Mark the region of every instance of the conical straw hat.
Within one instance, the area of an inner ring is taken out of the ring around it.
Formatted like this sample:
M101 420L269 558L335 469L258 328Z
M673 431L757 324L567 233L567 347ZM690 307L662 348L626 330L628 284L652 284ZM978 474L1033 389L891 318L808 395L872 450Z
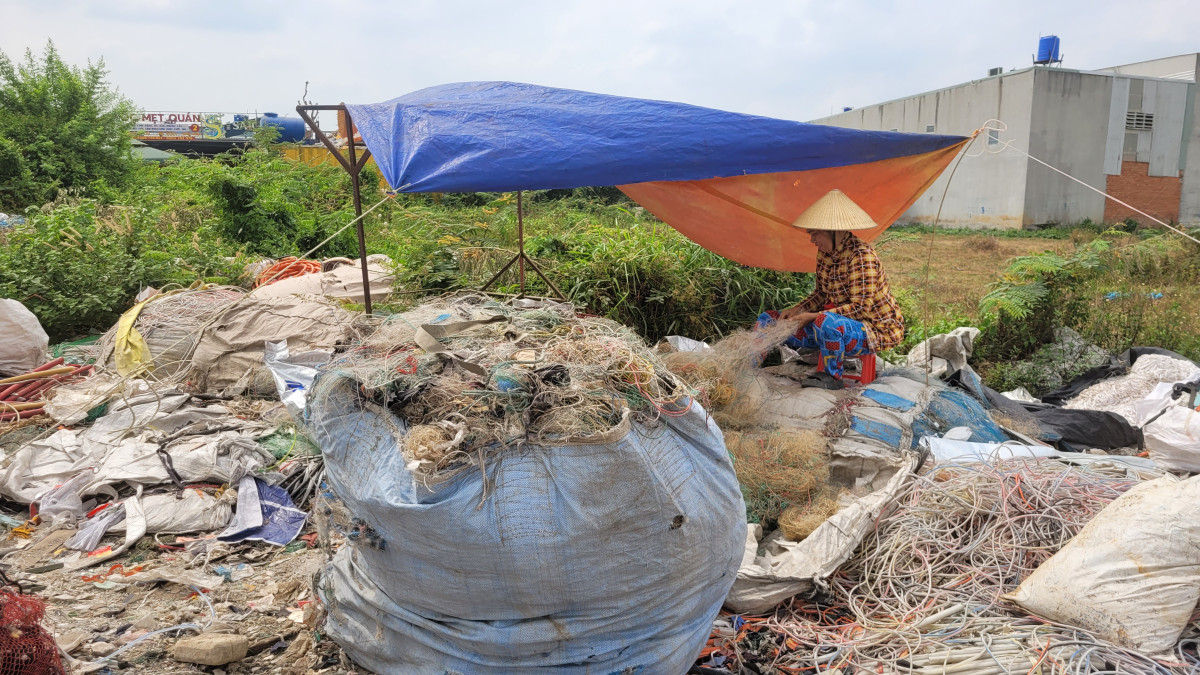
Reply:
M792 224L796 228L812 230L847 231L869 229L877 226L870 216L852 200L838 189L834 189L819 199L800 215Z

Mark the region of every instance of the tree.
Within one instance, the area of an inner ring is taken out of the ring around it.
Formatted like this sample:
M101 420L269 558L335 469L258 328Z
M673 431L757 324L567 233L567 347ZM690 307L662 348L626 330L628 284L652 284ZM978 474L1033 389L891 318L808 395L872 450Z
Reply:
M120 186L137 164L131 155L130 131L135 120L135 106L106 81L108 73L102 59L83 68L66 65L52 43L48 42L44 52L38 59L28 49L22 62L16 63L0 50L0 207L17 210L54 199L59 189L74 189L86 194L99 183Z

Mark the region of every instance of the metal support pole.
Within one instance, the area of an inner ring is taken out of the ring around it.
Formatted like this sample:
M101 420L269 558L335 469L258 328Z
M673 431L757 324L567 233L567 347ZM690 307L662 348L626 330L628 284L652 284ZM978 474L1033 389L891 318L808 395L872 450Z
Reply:
M518 297L523 297L525 294L525 266L526 256L524 248L523 211L522 191L518 189L517 194L518 239L518 250L519 292Z
M354 127L349 113L343 104L337 105L300 105L296 107L297 112L313 131L316 138L321 141L348 174L351 180L353 203L357 219L356 226L364 291L364 309L369 316L372 312L372 302L366 256L364 225L362 221L360 174L370 157L370 149L364 147L361 157L357 157L354 139ZM321 129L308 113L313 110L333 110L345 113L348 126L349 160L342 156L341 152Z
M354 209L357 219L356 226L358 241L360 262L364 292L364 300L365 312L369 317L372 313L372 306L371 289L368 269L364 227L362 217L360 179L360 169L357 159L354 137L354 126L350 113L346 110L346 117L348 130L349 162L354 169L351 173L351 179Z
M518 253L485 283L481 286L480 290L485 292L495 283L516 263L518 264L519 281L520 285L519 293L516 297L523 297L525 293L525 270L527 265L544 281L557 298L566 300L566 296L562 293L554 283L550 281L533 259L526 254L524 246L523 213L523 198L522 191L517 190L518 239Z

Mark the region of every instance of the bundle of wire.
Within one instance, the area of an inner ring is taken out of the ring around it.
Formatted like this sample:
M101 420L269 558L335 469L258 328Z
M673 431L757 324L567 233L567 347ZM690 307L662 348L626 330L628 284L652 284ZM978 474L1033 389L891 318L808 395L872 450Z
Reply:
M289 256L281 259L257 275L254 286L258 287L271 284L284 279L322 272L322 263L318 261L301 259Z
M138 313L133 326L146 342L153 362L152 370L142 375L160 381L176 381L184 377L190 366L190 358L198 339L201 328L246 293L245 289L229 286L205 286L197 288L177 290L151 297L142 307ZM114 348L119 324L114 324L97 343L97 351L111 366L115 364Z
M602 442L610 434L624 434L629 421L646 421L666 415L683 415L692 404L692 391L660 362L658 358L632 330L606 319L578 316L568 303L521 310L476 294L436 301L392 317L340 355L326 369L313 394L318 398L345 395L348 382L364 409L400 418L409 426L394 432L415 473L430 483L443 481L484 455L518 444L558 445L576 442ZM416 343L421 328L497 317L503 320L472 325L440 338L443 353L428 353Z
M184 330L192 330L208 321L216 313L241 297L246 292L237 287L225 286L214 286L192 290L187 290L151 298L140 311L134 326L140 331L152 331L158 328L174 328Z
M760 673L795 673L842 667L846 672L947 673L978 675L1043 672L1093 673L1116 672L1200 672L1194 641L1181 641L1177 662L1166 663L1105 642L1080 629L1064 627L1026 616L1000 599L1079 531L1098 512L1139 481L1135 478L1074 467L1054 460L1029 460L976 465L935 467L916 477L898 498L895 510L880 519L855 556L830 579L830 595L821 603L793 599L766 618L729 617L727 626L715 630L708 652L736 666L751 664ZM1185 635L1200 634L1193 625Z

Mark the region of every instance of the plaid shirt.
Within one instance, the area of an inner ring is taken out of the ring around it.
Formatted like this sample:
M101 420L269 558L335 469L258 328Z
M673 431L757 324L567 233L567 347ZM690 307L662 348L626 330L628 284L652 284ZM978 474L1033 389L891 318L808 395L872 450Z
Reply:
M893 347L902 341L904 333L903 319L896 301L892 295L878 255L870 245L850 233L841 245L832 253L817 252L816 291L797 306L802 312L814 312L826 310L863 323L868 342L874 352Z

